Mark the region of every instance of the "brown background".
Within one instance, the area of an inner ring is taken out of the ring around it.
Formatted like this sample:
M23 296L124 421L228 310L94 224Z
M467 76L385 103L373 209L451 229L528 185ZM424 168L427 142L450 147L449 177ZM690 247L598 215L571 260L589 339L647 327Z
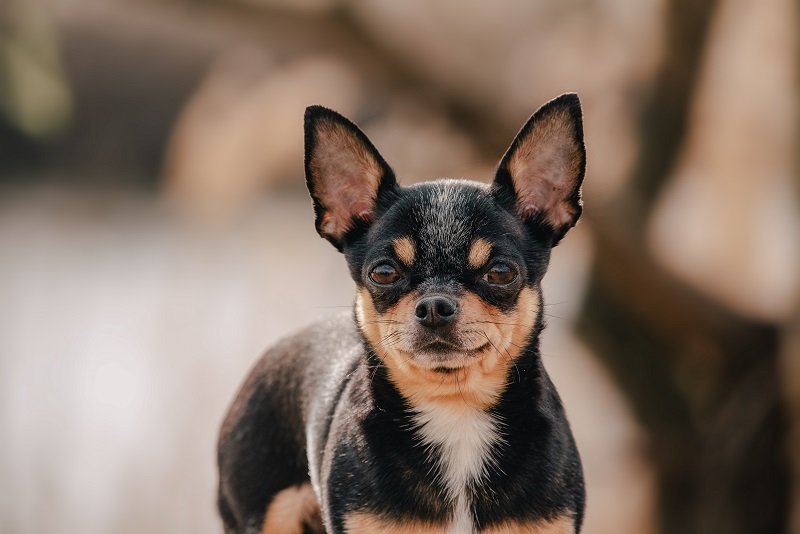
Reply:
M0 5L0 531L11 533L221 532L214 508L214 449L217 426L240 380L265 345L314 319L350 306L354 287L337 252L316 236L302 178L302 110L314 102L336 109L360 123L405 183L441 176L487 179L516 130L536 107L564 91L578 91L584 106L588 156L584 221L557 247L545 286L549 326L544 337L544 360L562 394L585 462L588 491L587 533L800 532L800 364L800 222L798 166L798 6L790 0L423 1L273 0L7 0Z

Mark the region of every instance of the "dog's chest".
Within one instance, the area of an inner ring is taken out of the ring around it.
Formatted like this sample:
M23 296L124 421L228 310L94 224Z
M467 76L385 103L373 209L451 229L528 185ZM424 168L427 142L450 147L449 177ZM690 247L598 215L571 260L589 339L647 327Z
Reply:
M488 413L465 405L445 404L427 404L417 408L415 416L418 437L428 448L431 459L435 462L438 468L438 476L447 493L446 497L452 504L454 511L450 531L454 533L473 532L473 515L469 487L481 483L494 463L493 448L502 438L500 434L498 421Z

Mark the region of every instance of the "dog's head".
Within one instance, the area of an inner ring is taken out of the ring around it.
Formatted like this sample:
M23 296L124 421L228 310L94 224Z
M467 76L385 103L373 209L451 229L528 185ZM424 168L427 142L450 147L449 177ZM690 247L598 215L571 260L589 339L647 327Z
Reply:
M309 106L305 116L306 179L314 204L317 231L345 255L357 289L356 316L361 330L375 355L388 367L391 380L411 403L453 396L481 406L491 405L511 377L512 366L542 325L540 283L548 264L551 249L577 221L582 211L580 193L585 166L580 102L575 94L563 95L542 106L525 124L501 160L492 185L458 180L439 180L406 187L398 186L393 172L365 135L350 121L325 107Z

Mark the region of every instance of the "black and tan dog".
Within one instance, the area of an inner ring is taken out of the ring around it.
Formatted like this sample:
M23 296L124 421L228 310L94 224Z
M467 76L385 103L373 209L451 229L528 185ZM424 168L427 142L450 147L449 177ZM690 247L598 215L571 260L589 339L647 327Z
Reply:
M566 94L544 105L526 123L502 159L492 185L456 180L441 180L400 188L392 171L365 135L347 119L323 107L309 107L305 115L307 184L313 198L318 232L344 254L357 289L355 313L315 325L269 349L247 379L223 423L219 445L219 507L227 533L504 533L571 533L581 530L585 493L580 460L560 399L542 365L538 346L543 325L541 283L552 249L580 217L580 191L585 165L580 102L575 94Z

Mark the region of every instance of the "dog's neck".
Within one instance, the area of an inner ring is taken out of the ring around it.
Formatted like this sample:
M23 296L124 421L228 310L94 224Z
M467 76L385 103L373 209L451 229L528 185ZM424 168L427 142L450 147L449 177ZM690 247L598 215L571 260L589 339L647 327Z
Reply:
M489 404L476 403L477 394L468 390L440 396L430 395L419 398L406 398L392 379L391 371L374 352L370 352L367 360L370 392L378 418L390 417L392 422L381 428L398 433L397 441L401 435L410 434L411 442L419 444L439 488L452 513L447 533L473 532L473 488L480 486L490 474L498 468L498 462L507 446L505 442L505 427L518 424L517 416L506 408L513 406L520 410L532 409L540 396L542 372L538 349L538 336L534 336L518 355L505 378L503 385ZM441 380L454 379L455 373L439 373L434 376Z

